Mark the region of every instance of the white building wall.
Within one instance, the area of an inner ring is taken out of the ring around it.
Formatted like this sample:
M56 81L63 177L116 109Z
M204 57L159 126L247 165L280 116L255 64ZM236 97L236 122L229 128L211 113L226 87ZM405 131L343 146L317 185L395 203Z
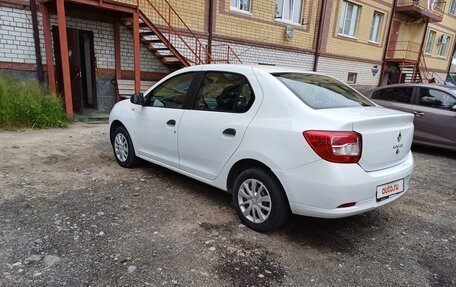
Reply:
M353 86L371 86L376 87L379 82L381 70L381 65L377 65L378 70L377 74L373 77L372 68L377 64L348 60L331 58L323 56L319 58L318 65L318 72L330 75L346 83L349 72L357 73L357 79L356 84L353 84Z
M0 62L35 64L35 56L31 12L26 10L15 9L7 7L0 7Z

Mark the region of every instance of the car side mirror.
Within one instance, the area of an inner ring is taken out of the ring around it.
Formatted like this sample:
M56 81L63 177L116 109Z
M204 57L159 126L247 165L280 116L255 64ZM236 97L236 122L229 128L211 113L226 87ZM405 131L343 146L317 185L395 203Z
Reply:
M145 101L143 93L137 93L133 94L130 98L131 103L138 105L144 105Z

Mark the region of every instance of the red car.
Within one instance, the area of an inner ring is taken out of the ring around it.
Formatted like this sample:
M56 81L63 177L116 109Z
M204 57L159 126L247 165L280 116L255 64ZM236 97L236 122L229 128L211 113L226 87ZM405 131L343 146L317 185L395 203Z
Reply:
M413 142L419 144L448 149L456 151L456 87L421 84L397 84L393 85L383 86L364 93L364 95L371 99L378 104L385 107L415 114L414 124L415 126L415 132Z

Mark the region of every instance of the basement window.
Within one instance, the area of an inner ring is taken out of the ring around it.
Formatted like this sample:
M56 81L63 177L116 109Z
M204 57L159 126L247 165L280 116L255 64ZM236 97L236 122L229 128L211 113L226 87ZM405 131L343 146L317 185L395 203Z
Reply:
M349 84L356 84L357 78L357 73L350 72L348 73L347 82Z

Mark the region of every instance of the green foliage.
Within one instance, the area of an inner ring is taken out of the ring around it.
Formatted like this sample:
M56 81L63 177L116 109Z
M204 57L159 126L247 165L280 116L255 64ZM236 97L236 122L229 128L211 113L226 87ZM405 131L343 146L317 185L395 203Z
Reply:
M50 93L35 81L25 80L15 77L9 77L0 73L0 128L20 128L24 127L41 128L47 128L66 127L68 123L64 114L63 106L61 101L57 96L48 94Z

